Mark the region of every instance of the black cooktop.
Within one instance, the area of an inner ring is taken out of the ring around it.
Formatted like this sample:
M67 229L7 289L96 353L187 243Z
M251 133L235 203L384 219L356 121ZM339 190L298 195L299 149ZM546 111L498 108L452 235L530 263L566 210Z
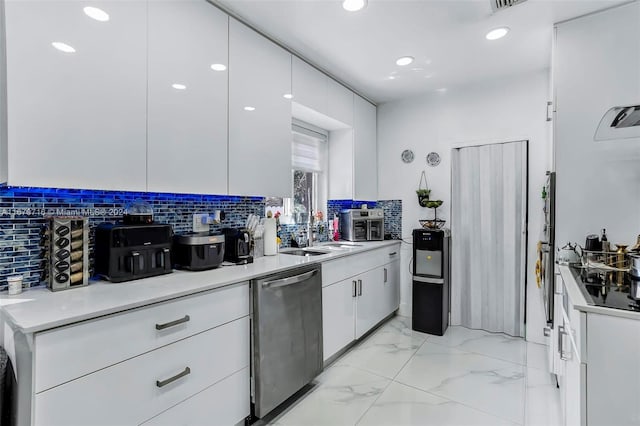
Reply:
M631 288L631 276L625 272L588 272L584 269L572 266L570 269L580 288L588 304L605 307L640 312L640 300L634 300L631 296L630 292Z

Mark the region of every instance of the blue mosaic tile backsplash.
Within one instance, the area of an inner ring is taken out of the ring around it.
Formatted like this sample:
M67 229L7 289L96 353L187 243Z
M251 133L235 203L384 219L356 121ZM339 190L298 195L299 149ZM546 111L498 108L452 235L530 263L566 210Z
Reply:
M22 274L24 278L24 286L28 287L40 284L41 260L40 232L47 216L80 216L87 217L92 231L97 224L108 221L115 221L121 218L122 211L131 201L140 200L148 202L154 208L154 221L172 224L175 233L191 232L192 226L192 214L197 213L211 213L215 210L223 210L227 218L219 225L211 225L212 231L224 227L244 227L248 214L264 216L264 198L181 194L171 194L37 188L2 187L0 191L0 288L6 288L6 278L11 275ZM93 247L90 243L90 258L93 253Z
M211 225L211 231L226 227L244 227L248 214L263 216L265 209L265 199L261 197L247 197L131 192L9 187L0 187L0 290L6 289L6 278L12 275L23 274L25 288L40 285L42 250L40 243L40 233L47 216L83 216L89 219L91 234L97 224L107 221L116 221L120 219L124 208L131 202L139 200L148 202L153 208L155 222L172 224L175 233L191 232L193 213L211 213L216 210L224 211L227 218L218 225ZM402 206L401 199L375 202L366 202L370 208L383 208L385 215L385 234L390 234L393 239L401 238L401 226ZM332 219L334 214L345 208L358 207L365 202L349 200L332 200L328 202L326 219ZM282 225L279 232L283 247L289 246L291 235L297 235L304 225ZM315 225L319 241L329 240L326 222ZM93 245L90 243L90 258L93 254Z

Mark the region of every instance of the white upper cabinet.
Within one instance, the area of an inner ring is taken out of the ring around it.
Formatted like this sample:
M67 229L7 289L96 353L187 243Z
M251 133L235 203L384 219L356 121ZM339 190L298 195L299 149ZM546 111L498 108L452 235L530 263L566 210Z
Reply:
M292 145L291 118L291 100L283 96L291 93L291 55L273 43L234 19L230 18L229 27L229 150L228 154L229 174L228 192L232 195L263 196L291 196L292 188L291 155Z
M148 6L148 62L148 190L160 192L227 194L227 113L228 91L228 16L204 0L182 2L151 0Z
M354 96L353 92L332 79L328 79L328 110L327 115L332 118L341 122L348 126L353 126L354 106Z
M147 4L141 1L95 1L90 5L108 13L108 20L95 20L83 12L84 2L66 1L9 1L5 3L6 13L8 146L8 181L10 185L140 191L146 189L146 154Z
M376 107L357 95L354 95L354 106L353 110L354 122L353 128L330 131L329 144L329 199L348 199L368 201L377 201L377 150Z
M292 86L293 102L300 104L311 109L320 114L327 115L328 111L328 90L329 78L324 74L319 71L297 57L293 56L292 61Z
M353 199L370 201L377 200L377 134L376 107L359 96L355 96L354 103L354 156L353 160L354 168L354 190Z

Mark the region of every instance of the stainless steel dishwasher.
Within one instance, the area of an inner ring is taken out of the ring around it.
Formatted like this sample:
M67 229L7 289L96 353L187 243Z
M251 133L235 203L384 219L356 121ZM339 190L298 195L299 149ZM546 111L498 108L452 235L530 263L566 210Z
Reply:
M251 321L252 335L251 343L252 357L252 370L251 391L253 415L260 419L314 379L323 370L322 290L321 270L319 265L314 265L264 277L251 281L252 309Z

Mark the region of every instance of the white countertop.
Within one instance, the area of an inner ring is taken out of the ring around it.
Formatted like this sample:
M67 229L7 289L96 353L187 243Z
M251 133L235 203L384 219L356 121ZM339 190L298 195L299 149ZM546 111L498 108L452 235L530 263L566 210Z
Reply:
M325 261L400 243L400 239L374 242L359 242L357 247L331 251L327 254L307 257L282 254L260 257L251 264L220 267L212 270L197 272L175 270L170 274L120 283L113 283L97 280L84 287L56 292L40 287L26 290L18 295L10 296L5 293L0 296L0 312L5 320L9 322L13 328L25 333L32 333L172 299L237 283L304 265L321 263ZM318 244L316 248L322 248L324 244Z
M563 265L558 265L558 269L564 281L570 301L575 309L585 312L627 318L636 320L640 320L640 313L627 310L610 308L593 305L588 304L582 292L579 287L580 284L577 282L571 271L569 266Z

